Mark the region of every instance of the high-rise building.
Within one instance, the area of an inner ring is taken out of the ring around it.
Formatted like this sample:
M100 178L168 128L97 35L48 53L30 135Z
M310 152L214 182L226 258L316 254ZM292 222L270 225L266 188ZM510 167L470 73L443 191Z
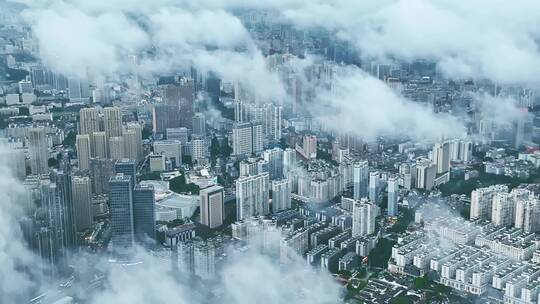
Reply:
M125 150L124 152L125 147L124 142L124 138L120 136L116 137L111 137L110 136L108 145L109 147L109 158L116 160L121 159L125 157Z
M435 164L436 162L437 168L437 173L440 174L444 173L448 171L449 171L451 157L450 152L450 142L446 142L442 143L438 143L434 145L432 152L432 159Z
M534 233L540 231L540 200L533 196L525 198L520 198L516 199L515 212L515 227L523 229L526 233Z
M136 182L136 164L134 160L130 159L122 158L124 159L120 159L115 162L114 167L115 174L122 174L126 176L130 176L132 181L132 182Z
M184 127L179 127L181 128L167 128L166 131L166 136L167 140L179 140L182 144L183 145L187 144L189 131L188 129Z
M268 163L268 171L270 174L270 179L281 179L283 176L283 167L284 159L283 161L284 152L282 148L276 148L265 150L263 153L263 157Z
M374 171L369 173L369 200L373 202L378 203L380 202L380 174L378 171Z
M41 174L46 174L48 170L48 148L45 128L30 128L28 132L28 142L30 159L31 169L32 174L36 175Z
M122 137L122 113L120 108L116 107L109 107L104 109L104 121L105 131L108 138L117 137Z
M234 126L233 131L233 155L247 155L251 154L253 150L252 135L252 129L250 123L239 123Z
M77 152L78 166L80 170L88 170L90 167L91 150L90 139L90 135L85 134L83 135L77 135L76 138L76 148Z
M369 167L367 161L361 161L354 164L353 171L353 198L357 200L361 198L367 197L368 193L367 192L368 188L369 174Z
M90 175L92 182L92 189L93 193L98 194L103 194L109 192L109 181L110 177L114 175L114 160L106 158L92 158L90 161Z
M253 216L260 215L265 215L269 213L269 174L265 172L257 175L240 177L236 182L237 221Z
M131 122L126 125L126 130L130 135L128 136L132 139L129 141L134 143L129 145L135 147L129 150L131 151L131 152L137 161L138 162L142 161L144 156L143 150L142 127L140 123L136 122ZM128 157L130 157L131 158L132 157L128 155Z
M355 200L353 204L353 212L352 235L355 236L360 236L372 234L375 232L375 220L378 213L378 206L372 203L365 198L360 200Z
M304 152L304 156L307 158L312 158L310 159L316 158L317 154L317 137L314 135L304 135L303 140L303 145L302 147Z
M159 104L154 106L152 112L153 132L156 133L160 134L165 133L165 132L168 127L168 114L169 108L167 105L163 104Z
M181 141L177 140L164 140L162 141L154 141L154 153L159 154L165 155L165 156L171 163L173 167L179 167L182 163L182 146Z
M99 127L100 123L99 114L96 108L82 108L79 113L80 115L79 134L84 134L91 135L95 132L101 131Z
M197 113L193 116L192 121L193 130L192 133L194 135L201 136L205 136L206 134L206 121L205 117L203 113Z
M93 157L98 158L107 158L108 156L108 144L106 134L103 130L98 132L94 132L91 137L91 139L93 147Z
M124 153L124 157L138 161L142 159L142 139L138 135L136 129L126 129L123 133ZM138 148L140 144L140 149Z
M513 224L514 220L514 199L510 193L501 192L499 193L495 193L493 197L492 203L491 220L495 225L500 226L509 226Z
M144 185L138 184L133 191L133 212L134 220L133 220L135 235L136 239L140 242L145 243L151 239L155 239L155 211L154 213L155 200L154 189L152 185Z
M387 182L388 202L388 216L397 216L398 212L398 191L399 187L398 182L398 178L394 176L393 177L389 177Z
M74 220L77 231L82 231L87 229L91 229L93 226L92 199L91 182L89 177L81 177L73 176L71 185L73 206L74 216Z
M111 239L113 246L116 250L121 250L132 247L134 243L134 229L133 212L132 181L131 177L120 173L110 178L110 193L109 197L110 205L110 218L112 238Z
M223 223L225 215L224 212L224 194L223 187L216 185L200 190L200 219L201 224L207 226L212 229L221 226Z
M504 185L494 185L489 187L483 188L479 188L472 191L471 196L471 204L470 219L482 219L487 220L491 219L492 215L492 208L493 200L494 196L498 193L508 193L508 186Z
M279 180L273 180L271 184L272 196L272 211L273 213L291 208L291 182L287 179L283 179Z
M283 176L287 176L289 172L295 169L297 165L296 150L291 148L287 148L284 150L283 157Z
M202 164L204 164L207 156L208 146L205 138L198 137L194 137L191 141L191 156L193 161L197 161L197 163Z
M417 162L416 167L416 187L419 189L423 189L430 190L433 188L436 175L437 168L435 164L431 162L431 160L426 159L422 159Z

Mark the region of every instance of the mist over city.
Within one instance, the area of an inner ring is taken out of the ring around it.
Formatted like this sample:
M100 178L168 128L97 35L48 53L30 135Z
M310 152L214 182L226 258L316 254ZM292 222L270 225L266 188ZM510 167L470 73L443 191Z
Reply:
M343 0L0 0L0 251L0 303L45 304L161 303L202 304L471 303L540 304L540 1Z

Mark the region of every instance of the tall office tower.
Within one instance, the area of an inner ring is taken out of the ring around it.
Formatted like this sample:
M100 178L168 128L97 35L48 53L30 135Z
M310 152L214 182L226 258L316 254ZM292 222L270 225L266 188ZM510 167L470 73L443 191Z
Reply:
M72 182L71 186L72 190L72 199L74 208L74 214L75 224L77 231L82 231L87 229L91 229L93 226L92 199L91 182L89 177L80 177L74 176L72 178Z
M62 223L64 236L63 238L65 248L73 248L76 244L76 229L74 207L72 198L71 181L71 177L62 171L54 169L51 171L50 178L56 185L56 193L62 215Z
M379 203L380 202L379 197L380 197L379 193L380 187L380 174L378 171L374 171L369 173L369 200L375 203Z
M193 116L192 121L193 130L192 133L194 135L201 136L205 136L206 134L206 120L204 114L200 113L197 113Z
M154 153L159 154L165 155L166 158L171 161L172 166L176 168L182 164L182 143L178 140L165 140L161 141L154 141Z
M118 137L122 137L122 116L121 109L117 107L109 107L104 109L104 122L105 130L107 138Z
M103 194L109 192L109 178L114 175L114 162L112 159L104 158L94 158L90 160L90 174L92 182L92 189L93 193L98 194Z
M126 176L130 176L132 181L132 182L136 183L137 179L136 178L136 164L134 160L130 159L127 159L123 158L125 159L120 159L115 162L114 169L115 174L122 174Z
M208 148L206 140L207 139L194 137L191 141L191 156L193 161L197 161L197 163L202 164L205 162L208 153Z
M91 135L95 132L99 132L100 130L99 126L100 122L99 114L96 108L82 108L79 113L80 115L79 134L84 134Z
M109 158L116 160L121 159L125 157L125 153L124 149L125 149L123 137L110 137L108 147L109 145Z
M402 163L399 168L399 172L402 176L403 180L403 186L404 188L409 190L416 186L416 172L417 174L416 164L410 163Z
M304 135L303 140L303 146L304 156L307 158L312 158L310 159L316 158L317 154L317 137L314 135Z
M167 128L166 131L166 136L167 140L177 140L181 141L182 145L183 145L187 144L188 140L188 136L189 132L187 128L181 127L179 128Z
M194 115L194 106L193 104L195 100L195 84L193 79L187 78L179 78L179 94L180 116L179 114L180 122L180 127L186 127L192 129L194 128L192 124L192 119Z
M397 216L398 212L398 191L399 187L398 182L398 178L394 176L389 178L387 182L388 200L388 216Z
M233 155L250 155L253 151L252 132L252 128L250 123L237 123L233 128Z
M107 158L108 154L108 146L106 134L104 131L94 132L91 137L93 144L93 157L98 158Z
M29 154L32 174L36 175L41 174L46 174L48 170L48 148L45 128L30 128L28 131L28 138Z
M84 134L86 135L77 135L76 138L76 148L77 152L78 166L80 170L88 170L90 166L91 150L90 139L90 135Z
M144 157L143 146L142 131L142 127L140 123L136 122L131 122L127 124L127 131L131 133L130 137L133 137L133 139L129 141L132 141L135 143L135 147L136 154L135 152L137 162L138 162L142 161Z
M416 167L416 188L421 189L431 190L433 187L437 169L436 164L432 163L430 159L422 159L417 162Z
M281 179L283 176L283 162L284 152L282 148L275 148L266 150L263 152L263 156L264 160L268 162L268 171L270 174L270 179L274 180L275 179Z
M287 176L289 172L294 170L297 166L296 150L291 148L287 148L284 150L283 157L283 176Z
M155 200L154 189L152 185L144 185L138 184L133 191L133 220L135 235L136 239L140 242L146 243L150 239L155 239L155 211L154 213Z
M504 185L494 185L489 187L483 188L479 188L472 191L471 196L471 204L470 219L482 219L487 220L491 219L492 213L492 205L494 196L498 193L508 193L508 186Z
M433 162L437 164L437 173L439 174L444 173L448 171L450 166L450 144L449 142L446 142L442 143L438 143L434 145L432 152L432 158Z
M272 211L273 213L291 208L291 182L287 179L283 179L279 180L273 180L271 184L272 196Z
M514 218L514 201L510 193L496 193L493 197L492 205L491 220L495 225L500 226L509 226L513 224Z
M132 193L133 186L131 177L120 173L110 178L109 183L110 188L109 205L111 228L112 237L111 239L114 250L124 250L133 246L134 242L133 200Z
M24 151L23 149L7 149L5 153L0 153L0 157L1 156L5 157L6 163L10 169L12 174L16 177L22 180L26 179L26 163Z
M360 236L372 234L375 232L375 219L378 213L378 206L370 202L366 198L354 201L353 206L352 236Z
M225 215L224 210L224 194L223 187L216 185L200 190L200 223L212 229L221 226L223 223Z
M169 108L167 105L163 104L158 104L153 107L152 114L153 132L159 134L161 134L166 133L165 132L168 127L168 114Z
M369 169L368 161L361 161L354 164L353 171L353 198L357 200L361 198L364 198L368 196L368 193Z
M257 175L241 177L236 181L236 196L237 220L242 220L251 216L264 215L269 214L269 174L265 172Z

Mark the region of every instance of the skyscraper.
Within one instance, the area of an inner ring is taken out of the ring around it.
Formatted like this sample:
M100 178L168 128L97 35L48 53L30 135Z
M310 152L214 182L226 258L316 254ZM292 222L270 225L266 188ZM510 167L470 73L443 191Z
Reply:
M428 159L422 159L417 162L416 167L416 188L430 190L433 188L437 169L437 166Z
M23 181L26 176L26 165L25 154L23 149L6 149L5 155L1 152L0 156L5 156L7 160L6 161L7 166L9 167L13 175Z
M296 153L297 153L295 149L290 148L286 148L284 151L283 156L283 176L287 176L289 172L295 169L297 165L296 162L297 162Z
M362 199L358 201L354 201L353 206L353 212L352 235L355 236L360 236L372 234L375 232L375 219L377 215L378 211L378 207L374 204L370 202L366 199Z
M197 161L197 163L202 164L205 162L207 155L208 148L207 143L205 138L199 137L193 137L191 141L191 156L193 161Z
M110 215L112 239L111 240L115 250L124 250L133 246L134 242L134 229L133 212L132 181L131 177L120 173L110 178L110 194L109 198L110 204Z
M291 182L287 179L283 179L279 180L273 180L271 184L272 196L272 211L273 213L291 208Z
M491 219L492 213L493 200L494 196L498 193L508 193L508 186L504 185L494 185L489 187L483 188L479 188L472 191L471 196L471 204L470 219L483 219L487 220Z
M142 127L140 123L136 122L131 122L127 124L127 129L130 133L133 138L131 141L134 142L135 149L134 149L136 153L135 153L137 162L138 162L142 161L144 156L143 153L143 146L142 131Z
M135 238L140 242L145 243L151 239L155 239L155 215L154 210L155 202L154 189L152 185L144 185L138 184L133 191L133 209Z
M394 176L388 178L387 186L388 198L388 216L397 216L398 210L398 189L399 187L398 182L398 178Z
M233 155L250 155L253 151L252 132L252 128L250 123L237 123L233 128Z
M88 170L90 166L91 150L90 139L90 135L85 134L83 135L77 135L76 138L76 145L78 164L80 170Z
M378 171L374 171L369 173L369 200L375 203L379 203L379 199L380 195L379 196L380 186L380 175Z
M132 182L136 182L136 164L134 160L130 159L123 158L116 161L114 166L115 174L122 174L126 176L130 176L132 180Z
M265 215L269 213L269 174L265 172L257 175L240 177L236 182L237 220L242 220L249 217L259 215Z
M91 184L89 177L78 177L76 176L72 178L72 182L71 186L72 190L72 195L75 224L77 231L82 231L93 227L92 199Z
M492 223L498 226L509 226L513 224L514 220L514 200L510 193L500 192L502 193L496 193L493 197L492 204L491 219Z
M221 226L223 222L225 216L224 209L224 196L223 187L216 185L200 190L200 219L201 224L207 226L212 229Z
M122 137L122 114L120 108L116 107L109 107L104 109L104 119L105 131L108 138L117 137Z
M355 163L353 169L353 198L356 199L367 197L367 192L369 176L369 167L367 161L360 161L362 162Z
M137 130L133 129L127 129L123 132L124 152L124 157L138 161L142 159L142 141L139 137L140 134L137 134Z
M447 172L449 169L451 157L450 156L450 142L445 142L443 143L438 143L434 145L432 153L432 159L435 164L436 162L437 168L437 173L440 174Z
M46 135L45 128L30 128L28 132L28 142L29 149L31 169L32 174L43 174L47 173L48 169L48 148Z
M158 104L153 107L152 113L153 131L155 133L161 134L165 133L165 132L168 127L168 114L169 108L167 105L163 104Z

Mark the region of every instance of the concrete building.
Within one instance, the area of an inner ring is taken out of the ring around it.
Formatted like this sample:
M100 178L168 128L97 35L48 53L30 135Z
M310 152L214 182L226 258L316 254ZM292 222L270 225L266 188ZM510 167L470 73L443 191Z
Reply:
M155 214L154 210L155 206L155 197L153 185L143 184L145 185L137 184L133 190L133 220L135 239L142 243L151 243L155 238Z
M132 179L130 176L120 173L114 176L109 179L110 187L110 194L109 198L110 208L110 220L113 248L120 251L128 249L133 246L135 238L133 207L133 188Z
M154 141L154 153L164 155L167 159L171 161L173 167L179 167L182 163L182 146L180 140L164 140L162 141Z
M224 191L223 187L219 186L212 186L207 188L200 190L200 220L201 224L207 226L212 229L218 227L222 225L225 217L224 202Z
M287 179L280 180L275 180L271 182L272 198L272 212L274 213L291 208L291 190L290 181Z
M388 178L387 184L388 200L388 216L392 217L397 216L398 212L398 194L399 196L398 190L399 192L398 178L394 176Z
M104 109L104 122L105 130L107 138L118 137L122 137L122 116L121 109L117 107L109 107Z
M266 172L257 175L241 177L236 181L236 197L237 219L240 220L253 216L270 214L269 205L269 174Z
M110 137L109 140L108 144L109 150L109 158L113 159L114 160L122 159L126 156L125 151L124 138L120 136L116 136L118 137Z
M492 209L493 197L498 193L508 193L508 186L504 185L494 185L489 187L483 188L479 188L472 191L471 196L471 206L470 219L491 219L492 213Z
M42 174L46 174L48 170L48 149L47 138L45 128L30 128L28 131L28 141L30 164L32 174L37 175Z
M91 148L90 139L90 135L77 135L76 138L76 148L77 152L78 166L80 170L87 170L90 168Z
M353 216L352 235L355 236L362 235L360 236L372 234L375 232L375 220L378 213L378 206L377 206L366 199L362 199L358 201L354 201L353 206Z
M369 170L368 161L362 161L354 164L353 171L353 198L358 200L359 199L364 198L368 196L368 192Z

